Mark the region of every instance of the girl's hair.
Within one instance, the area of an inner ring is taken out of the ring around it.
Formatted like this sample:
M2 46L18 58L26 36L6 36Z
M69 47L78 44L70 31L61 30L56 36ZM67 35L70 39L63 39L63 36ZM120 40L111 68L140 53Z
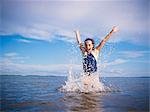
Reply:
M93 47L94 50L94 44L95 46L94 40L91 38L87 38L84 40L84 44L86 44L86 41L90 41L88 40L92 41Z

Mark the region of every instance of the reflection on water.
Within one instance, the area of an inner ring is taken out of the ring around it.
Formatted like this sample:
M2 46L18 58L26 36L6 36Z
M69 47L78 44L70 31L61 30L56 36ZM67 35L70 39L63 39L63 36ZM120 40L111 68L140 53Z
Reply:
M100 95L96 94L98 95L94 94L89 94L81 93L79 94L75 93L77 94L73 93L67 93L69 94L65 94L64 98L62 99L62 103L63 101L65 105L68 110L73 111L79 112L83 111L96 112L101 112L102 108L101 105L102 107L102 102L100 100Z
M149 88L148 86L149 82L149 78L105 78L106 82L118 87L121 91L122 92L117 92L87 93L89 94L81 93L74 93L76 92L65 93L58 91L58 87L59 88L63 85L66 80L66 78L64 77L38 76L1 76L2 81L0 79L1 87L0 110L6 112L61 112L148 112L149 110Z
M12 108L15 108L29 106L33 105L36 106L41 106L39 105L43 106L41 105L50 106L54 106L54 104L50 102L42 102L38 101L40 102L29 101L27 102L22 102L14 104L11 105Z

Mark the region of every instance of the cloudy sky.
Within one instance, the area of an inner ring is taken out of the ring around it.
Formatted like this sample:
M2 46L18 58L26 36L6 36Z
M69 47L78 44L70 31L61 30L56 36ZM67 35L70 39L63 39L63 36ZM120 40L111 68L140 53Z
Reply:
M23 75L66 75L71 66L74 72L78 72L82 71L82 60L81 56L75 37L74 30L80 30L82 39L83 42L86 37L94 38L96 45L110 32L112 27L115 25L119 27L119 32L115 33L108 42L103 48L100 53L98 65L99 67L99 71L102 76L148 76L149 70L150 69L149 64L150 63L149 58L150 51L149 50L149 13L150 9L149 8L150 2L147 0L101 0L87 0L89 1L83 0L79 1L77 0L73 1L57 0L56 1L50 0L42 0L44 1L36 0L1 0L1 23L0 31L1 51L0 64L2 67L1 74L7 74L12 75L16 74Z

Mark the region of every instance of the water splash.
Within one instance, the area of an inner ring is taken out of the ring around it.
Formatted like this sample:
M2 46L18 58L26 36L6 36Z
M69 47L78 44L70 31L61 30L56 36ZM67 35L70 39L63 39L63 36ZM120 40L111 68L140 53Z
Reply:
M65 81L65 83L60 89L61 92L83 92L87 93L102 92L107 92L114 91L113 87L111 85L107 85L107 87L101 79L100 81L100 77L99 70L97 73L91 74L89 77L89 75L82 72L81 72L77 74L73 73L73 63L74 63L78 60L77 57L77 48L78 50L77 46L76 46L72 44L71 48L70 49L70 54L71 56L75 56L76 57L71 57L70 61L71 63L70 67L68 71L67 81ZM106 53L108 54L107 57L108 58L111 54L113 50L114 46L110 45L109 45L105 47L104 52L100 54L100 60L103 59L103 62L101 68L105 68L106 67L105 64L107 60L106 58L103 57L106 57L106 56L103 56L105 51L106 51L107 48L107 52ZM108 49L109 46L109 51Z
M81 77L75 77L73 73L72 72L72 67L70 67L68 74L67 80L60 90L60 91L65 92L83 92L87 93L100 92L107 92L112 91L110 87L106 86L105 85L104 83L99 80L99 75L98 73L92 74L90 76L84 73L82 73L79 75L77 75Z

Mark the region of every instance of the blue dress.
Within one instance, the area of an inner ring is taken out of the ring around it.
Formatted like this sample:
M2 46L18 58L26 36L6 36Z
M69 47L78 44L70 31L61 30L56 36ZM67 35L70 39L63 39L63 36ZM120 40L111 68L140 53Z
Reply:
M97 62L95 58L92 53L91 53L87 54L87 55L83 57L83 69L85 73L93 73L97 71Z

